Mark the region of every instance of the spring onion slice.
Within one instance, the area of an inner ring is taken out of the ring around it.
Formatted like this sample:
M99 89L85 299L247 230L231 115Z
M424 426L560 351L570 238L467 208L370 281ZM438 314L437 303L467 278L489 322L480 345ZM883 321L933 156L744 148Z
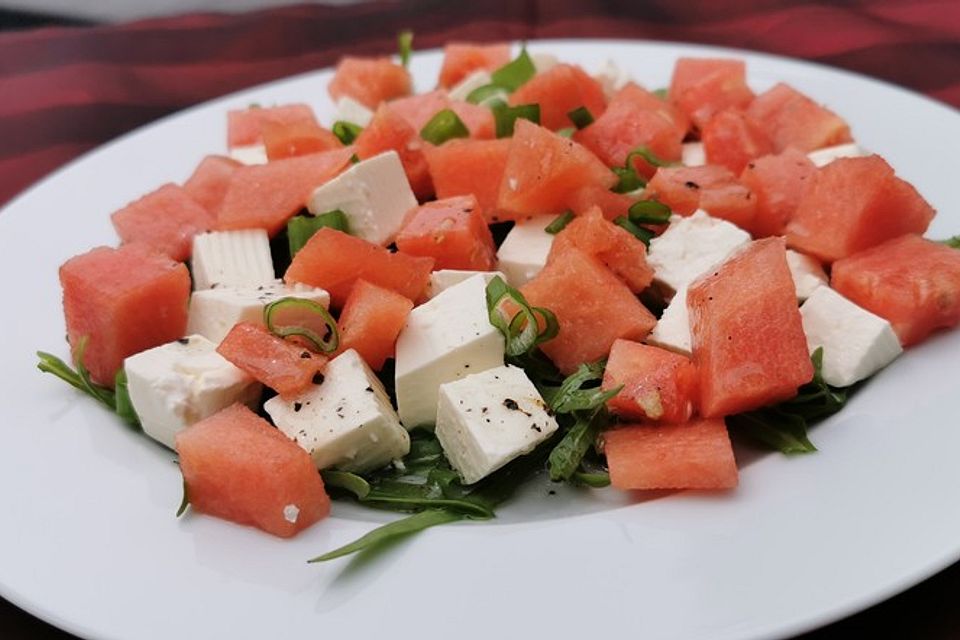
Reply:
M655 96L662 100L667 100L669 96L669 90L666 88L659 88L652 92Z
M493 84L505 88L509 93L514 91L533 77L536 73L536 67L524 46L517 58L508 63L491 74Z
M292 217L287 224L287 233L290 255L291 259L304 246L320 228L328 227L336 229L345 233L349 233L349 226L347 216L340 210L333 210L316 216L300 215Z
M637 157L641 158L654 167L662 167L671 166L675 164L661 159L645 146L640 146L631 151L627 156L624 165L627 168L632 168L634 158Z
M411 30L403 30L398 35L398 50L401 63L404 67L408 66L411 54L414 34Z
M326 469L320 472L325 486L339 488L349 492L354 495L357 499L363 500L371 492L371 487L368 481L359 475L354 473L330 469Z
M324 353L332 353L339 347L339 334L335 320L321 304L307 299L291 297L285 297L268 304L264 309L264 321L269 331L282 338L296 336L305 339L318 351ZM306 319L315 322L316 327L283 323L282 316L290 312L296 312L297 319L301 321Z
M363 130L361 126L351 122L341 120L335 122L332 127L332 131L337 138L345 145L352 144Z
M594 118L589 110L585 106L581 106L567 113L568 118L571 120L577 129L583 129L594 122Z
M630 221L636 224L664 224L668 223L672 212L668 206L654 199L636 201L629 209L628 213Z
M420 132L421 138L435 145L439 145L451 139L469 137L470 133L468 129L464 123L452 109L443 109L435 114L423 127Z
M611 189L616 193L630 193L646 186L646 182L639 176L633 168L615 167L611 170L616 174L619 179L618 183Z
M540 124L540 108L539 104L524 104L526 105L508 106L499 106L494 108L493 112L495 120L496 136L498 138L512 137L516 120L521 118L528 120L536 124Z
M490 323L504 335L506 342L506 356L518 356L528 353L536 346L555 337L560 329L556 317L550 310L539 307L532 307L518 290L509 286L497 275L491 280L485 289ZM515 314L508 318L508 314L515 310ZM544 327L541 331L541 321Z
M563 128L556 131L557 135L566 138L572 138L577 129L573 127L569 127L567 128Z
M594 471L575 471L571 476L571 480L578 484L592 488L604 488L611 485L610 476L608 472Z
M654 232L647 229L634 223L626 216L619 216L612 221L628 231L644 243L648 248L651 239L655 236Z
M572 211L568 210L561 214L543 229L548 233L554 235L563 230L575 217Z

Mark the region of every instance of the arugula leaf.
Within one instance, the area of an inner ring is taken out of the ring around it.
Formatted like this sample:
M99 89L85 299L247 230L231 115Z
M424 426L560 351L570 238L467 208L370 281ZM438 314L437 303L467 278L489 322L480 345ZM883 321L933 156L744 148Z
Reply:
M440 509L430 509L378 527L355 541L309 560L308 563L324 562L375 547L401 536L410 535L431 527L464 519L463 514Z
M576 414L576 421L556 447L552 450L548 459L548 467L550 479L554 481L562 481L569 480L578 469L586 453L594 443L602 428L606 426L608 419L605 411L597 410L592 412Z

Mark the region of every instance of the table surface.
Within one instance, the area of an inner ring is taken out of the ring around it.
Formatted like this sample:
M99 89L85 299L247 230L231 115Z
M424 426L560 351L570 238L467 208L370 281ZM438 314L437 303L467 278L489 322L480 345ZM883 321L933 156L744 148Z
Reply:
M303 5L237 15L197 14L109 26L76 25L23 29L0 34L0 166L0 205L71 159L127 131L181 109L242 88L292 74L329 66L344 54L363 55L393 53L397 31L413 28L418 48L436 47L451 39L482 41L569 37L608 37L705 43L756 50L816 61L894 82L953 105L960 106L960 3L955 0L863 0L836 5L823 2L799 3L786 0L734 0L720 4L706 0L495 0L455 4L440 0L408 0L404 2L374 2L346 7ZM802 637L817 640L863 634L943 639L960 637L960 609L953 604L960 587L959 563L906 592L868 610ZM0 600L0 638L61 639L72 637ZM26 18L20 23L29 26L45 21Z

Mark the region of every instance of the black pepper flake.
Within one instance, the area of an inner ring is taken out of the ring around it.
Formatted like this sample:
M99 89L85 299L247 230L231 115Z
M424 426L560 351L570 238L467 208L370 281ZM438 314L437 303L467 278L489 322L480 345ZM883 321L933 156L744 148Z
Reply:
M257 287L257 291L262 291L264 290L264 286L262 285L261 285Z
M747 166L749 169L753 169L756 167L755 163L751 162L747 164Z
M488 411L488 407L482 407L481 409L481 413L486 414Z
M366 392L373 393L374 391L371 386L367 386L365 389Z
M177 342L182 345L188 345L190 342L189 338L181 338L177 339Z
M685 183L685 187L696 190L700 188L699 184L693 181L686 181Z
M210 289L214 289L221 285L219 284L221 283L214 282L210 284Z
M302 409L303 405L299 402L295 402L293 406L294 412L298 412Z
M468 363L469 364L465 364L464 367L466 369L470 368L470 364Z
M510 410L519 410L519 406L517 402L510 398L508 398L503 401L503 406Z
M552 489L548 491L549 496L550 495L556 495L556 491Z
M312 381L314 384L319 385L323 383L325 379L325 377L322 373L318 372L313 376Z
M312 355L309 351L302 351L300 354L300 358L303 359L309 359L313 356Z
M535 423L533 424L532 424L530 428L535 431L539 433L543 432L542 431L542 428L538 425Z

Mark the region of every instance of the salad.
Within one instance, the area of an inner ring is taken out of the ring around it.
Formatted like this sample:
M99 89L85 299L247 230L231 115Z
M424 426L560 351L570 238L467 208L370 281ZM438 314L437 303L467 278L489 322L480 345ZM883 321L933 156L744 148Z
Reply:
M922 239L935 211L881 158L858 147L845 120L784 83L756 95L748 86L742 61L680 58L669 89L649 91L610 64L594 72L503 45L448 44L437 90L414 95L408 71L410 38L401 36L401 60L344 58L328 88L340 114L327 130L306 105L250 106L227 114L228 154L207 156L183 185L166 184L113 214L121 246L95 248L60 267L73 368L52 354L40 353L40 368L84 391L179 455L186 507L290 537L329 515L332 497L409 514L315 560L335 558L423 528L464 519L490 519L523 481L546 471L552 480L590 487L733 490L738 474L729 434L741 434L787 453L812 452L807 426L841 409L849 392L912 345L960 320L960 255L955 242Z

